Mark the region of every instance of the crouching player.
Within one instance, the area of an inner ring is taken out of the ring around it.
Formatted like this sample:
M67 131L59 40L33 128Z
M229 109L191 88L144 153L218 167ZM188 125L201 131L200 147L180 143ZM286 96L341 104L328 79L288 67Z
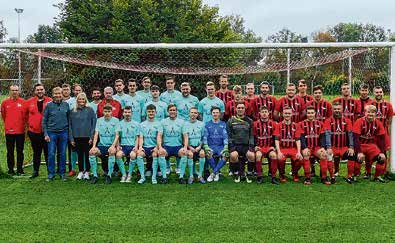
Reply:
M251 119L245 115L246 107L245 103L242 101L238 101L236 104L236 115L231 117L227 122L227 127L228 139L230 150L230 162L229 166L231 171L234 176L234 181L239 184L241 177L245 177L245 164L246 160L248 161L247 166L248 169L246 179L247 183L251 183L252 181L253 172L255 165L254 161L255 157L254 150L255 148L254 143L253 128L252 130L253 123Z
M97 183L98 179L97 168L97 163L96 156L100 157L102 161L102 165L104 173L107 173L106 178L106 184L110 184L113 180L111 178L115 163L115 159L116 149L118 144L119 132L117 129L119 121L118 119L112 116L113 107L107 104L103 108L103 116L97 120L93 142L92 147L89 152L89 160L93 176L92 181L93 184ZM125 167L123 161L118 162L118 165L122 174L122 181L125 181L126 177ZM105 156L108 156L108 163L106 160Z
M187 154L188 158L187 165L188 163L189 175L188 184L192 184L194 180L193 176L194 166L194 160L199 160L199 164L198 179L200 183L205 184L206 181L204 180L203 176L205 161L205 153L202 147L202 143L204 134L205 127L202 121L197 120L198 115L199 115L197 107L192 107L189 112L190 120L185 122L184 126L184 130L188 135L188 149ZM181 173L184 173L183 168L181 166L180 177L181 178Z
M376 114L377 110L375 106L371 105L367 105L365 108L365 116L359 119L355 122L353 127L354 139L354 144L357 155L358 160L362 161L364 160L369 163L377 162L376 165L376 169L374 177L375 181L383 182L384 184L385 181L382 175L384 175L386 171L385 140L385 130L381 122L376 118Z
M228 135L226 129L226 123L220 120L221 113L219 107L211 107L211 112L212 120L207 122L205 126L205 130L203 140L203 146L207 159L208 164L212 167L213 171L206 180L209 182L215 181L215 182L219 181L219 173L222 167L226 164L226 160L229 158L228 141ZM219 159L218 163L215 163L214 157L217 157Z
M157 184L157 179L158 165L162 174L162 183L167 185L168 179L167 181L166 169L165 150L161 147L162 142L162 138L163 128L160 122L155 119L156 112L156 108L154 104L150 104L146 107L147 119L140 124L139 148L138 152L142 157L146 157L149 161L152 157L152 184Z
M299 161L303 159L301 152L300 131L296 123L292 121L292 108L287 106L283 108L283 121L277 124L274 132L275 140L275 147L277 152L279 173L280 175L280 180L283 184L287 181L285 175L285 162L287 158L291 158L292 172L294 176L294 181L298 182L297 169ZM307 184L311 183L310 182L310 178L306 178Z
M273 137L276 124L273 120L269 119L270 115L270 110L265 106L260 107L259 119L253 123L253 133L255 137L255 145L256 143L255 151L255 155L257 179L257 183L259 184L263 183L262 166L262 160L264 156L268 159L269 175L271 176L271 180L272 184L278 185L279 183L276 177L277 168L278 164L277 157L274 146L274 141Z
M301 143L303 159L299 164L297 170L303 165L304 170L306 179L305 184L309 184L310 172L310 158L319 159L320 162L321 178L322 183L328 185L332 184L327 180L327 171L328 165L325 148L325 134L324 125L322 122L315 119L316 114L314 106L309 106L306 110L306 115L307 119L299 123L299 126L301 134Z
M333 160L340 162L340 159L347 159L347 177L346 181L351 184L354 181L352 176L356 176L356 173L359 173L361 165L357 162L356 155L354 152L354 141L352 129L353 128L351 120L343 116L342 105L340 102L333 102L333 116L325 120L325 140L327 152L328 160L328 168L331 179L331 183L334 184L336 180L334 172L334 164Z
M126 181L121 179L121 182L125 182L130 183L131 181L133 171L136 163L141 177L138 183L141 184L145 182L144 165L143 157L138 153L139 143L138 145L140 129L140 124L132 119L132 110L131 106L125 106L123 111L123 115L124 119L120 121L118 125L119 137L120 140L116 156L116 160L117 164L123 163L122 157L130 157L128 176L127 175Z

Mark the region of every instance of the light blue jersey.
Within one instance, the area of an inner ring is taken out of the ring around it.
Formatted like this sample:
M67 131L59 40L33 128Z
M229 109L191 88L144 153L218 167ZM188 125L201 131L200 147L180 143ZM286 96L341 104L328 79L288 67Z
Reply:
M185 122L181 119L177 118L173 120L171 118L167 118L161 121L161 122L163 129L163 145L166 146L182 146L183 144L183 135L185 132L183 131L183 127Z
M167 91L163 92L160 96L160 100L166 103L167 104L175 104L175 100L181 97L183 97L182 96L181 92L177 90L173 90L172 92Z
M133 96L129 95L128 99L126 101L125 106L128 106L132 107L132 120L136 121L137 122L141 122L142 112L144 104L144 98L136 94Z
M113 117L111 119L107 120L106 121L105 117L102 117L97 120L95 131L99 132L99 142L98 146L110 146L113 144L118 126L119 121L117 118Z
M96 115L97 117L97 113L98 103L96 103L93 101L89 103L89 105L94 111L94 112Z
M178 98L175 100L175 104L177 108L178 116L179 118L185 120L185 121L189 120L189 114L190 108L195 107L197 108L199 103L199 102L198 98L192 95L190 95L186 97L182 96Z
M188 144L191 146L195 147L199 146L202 142L204 134L205 128L204 122L197 120L193 122L190 121L186 121L184 125L184 132L188 134Z
M223 101L217 97L209 98L210 97L206 97L200 101L198 105L198 112L203 116L202 118L204 123L208 123L207 122L212 120L211 112L211 108L215 106L220 108L221 113L225 112L225 106Z
M138 93L136 94L140 96L144 99L144 103L146 103L152 100L152 95L150 89L147 93L145 90L140 90L135 93Z
M124 93L121 95L117 93L118 94L113 95L113 99L118 100L116 101L120 102L122 110L126 105L126 103L130 96L128 94L124 94Z
M143 116L146 120L147 118L146 109L148 105L152 104L155 105L156 109L156 113L155 120L161 121L161 120L165 119L168 115L167 111L167 107L168 105L164 102L159 100L157 101L152 101L152 100L146 103L143 109Z
M139 136L140 132L140 124L137 122L133 120L129 121L129 122L124 119L125 120L121 120L118 124L118 129L120 138L120 142L121 146L135 146L136 144L136 137Z
M69 97L69 99L65 100L64 100L67 104L68 102L69 108L70 110L74 109L74 108L76 104L76 98L74 97Z
M143 136L143 147L150 147L148 148L156 147L157 145L157 137L158 133L163 133L163 128L160 122L155 120L156 121L151 122L147 120L147 121L142 122L140 126L140 136Z

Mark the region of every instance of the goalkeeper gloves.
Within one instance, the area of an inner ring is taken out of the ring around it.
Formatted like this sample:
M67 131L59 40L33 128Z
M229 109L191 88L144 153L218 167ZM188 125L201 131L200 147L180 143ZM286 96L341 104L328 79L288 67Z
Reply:
M228 145L225 145L223 150L221 151L221 155L224 157L229 157L230 156L229 153Z
M206 144L203 146L203 148L207 156L209 156L212 152L211 148Z

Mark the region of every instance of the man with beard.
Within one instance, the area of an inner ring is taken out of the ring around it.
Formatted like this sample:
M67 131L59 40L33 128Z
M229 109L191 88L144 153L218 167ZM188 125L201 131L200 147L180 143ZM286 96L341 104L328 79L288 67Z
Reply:
M94 111L96 115L97 113L98 104L101 102L101 91L99 87L95 87L92 89L91 98L92 96L92 101L88 104L91 106Z
M259 119L259 115L260 111L263 106L268 108L269 114L269 119L274 119L274 114L277 101L275 97L269 95L270 90L270 86L268 82L264 81L260 84L260 95L256 97L252 103L252 108L254 115L254 120L255 120Z
M342 96L334 99L333 102L339 102L342 106L342 110L343 114L342 115L349 119L354 123L358 117L359 116L360 108L360 104L357 100L353 99L351 93L350 86L348 83L344 83L343 85L342 83L341 90Z
M318 85L313 88L313 100L307 103L305 107L314 106L316 113L314 118L324 123L326 119L331 117L332 115L332 105L327 100L323 99L323 87L320 85Z
M312 96L307 94L307 84L305 80L303 79L302 79L298 81L298 92L297 96L301 97L304 101L306 103L307 103L313 100L313 98Z
M215 96L216 96L223 101L224 104L233 99L234 99L234 96L232 90L229 90L228 87L228 76L226 75L221 75L219 78L219 83L220 89L215 92Z
M129 99L129 95L124 93L124 87L125 89L124 81L121 79L117 79L114 84L116 93L113 97L116 101L117 100L121 105L122 110L126 105L127 100Z
M198 98L190 94L191 90L190 84L187 82L183 82L181 85L181 90L182 96L178 98L175 100L175 104L177 108L178 118L185 120L183 121L188 121L190 116L190 109L193 107L197 107L199 102Z
M281 111L282 111L284 107L288 107L291 108L292 112L292 121L297 123L303 120L305 113L305 104L304 99L300 97L295 95L296 91L296 86L291 83L287 85L286 92L286 96L281 97L277 102L274 114L274 117L280 117L280 120L283 118L279 116Z

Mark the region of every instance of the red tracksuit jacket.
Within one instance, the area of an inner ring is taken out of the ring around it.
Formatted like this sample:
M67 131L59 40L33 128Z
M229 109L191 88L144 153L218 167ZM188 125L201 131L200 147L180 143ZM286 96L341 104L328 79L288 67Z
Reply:
M2 102L1 107L1 114L4 122L5 134L21 134L25 133L26 114L24 106L26 101L21 98L16 98L18 99L14 100L11 98L7 98Z

